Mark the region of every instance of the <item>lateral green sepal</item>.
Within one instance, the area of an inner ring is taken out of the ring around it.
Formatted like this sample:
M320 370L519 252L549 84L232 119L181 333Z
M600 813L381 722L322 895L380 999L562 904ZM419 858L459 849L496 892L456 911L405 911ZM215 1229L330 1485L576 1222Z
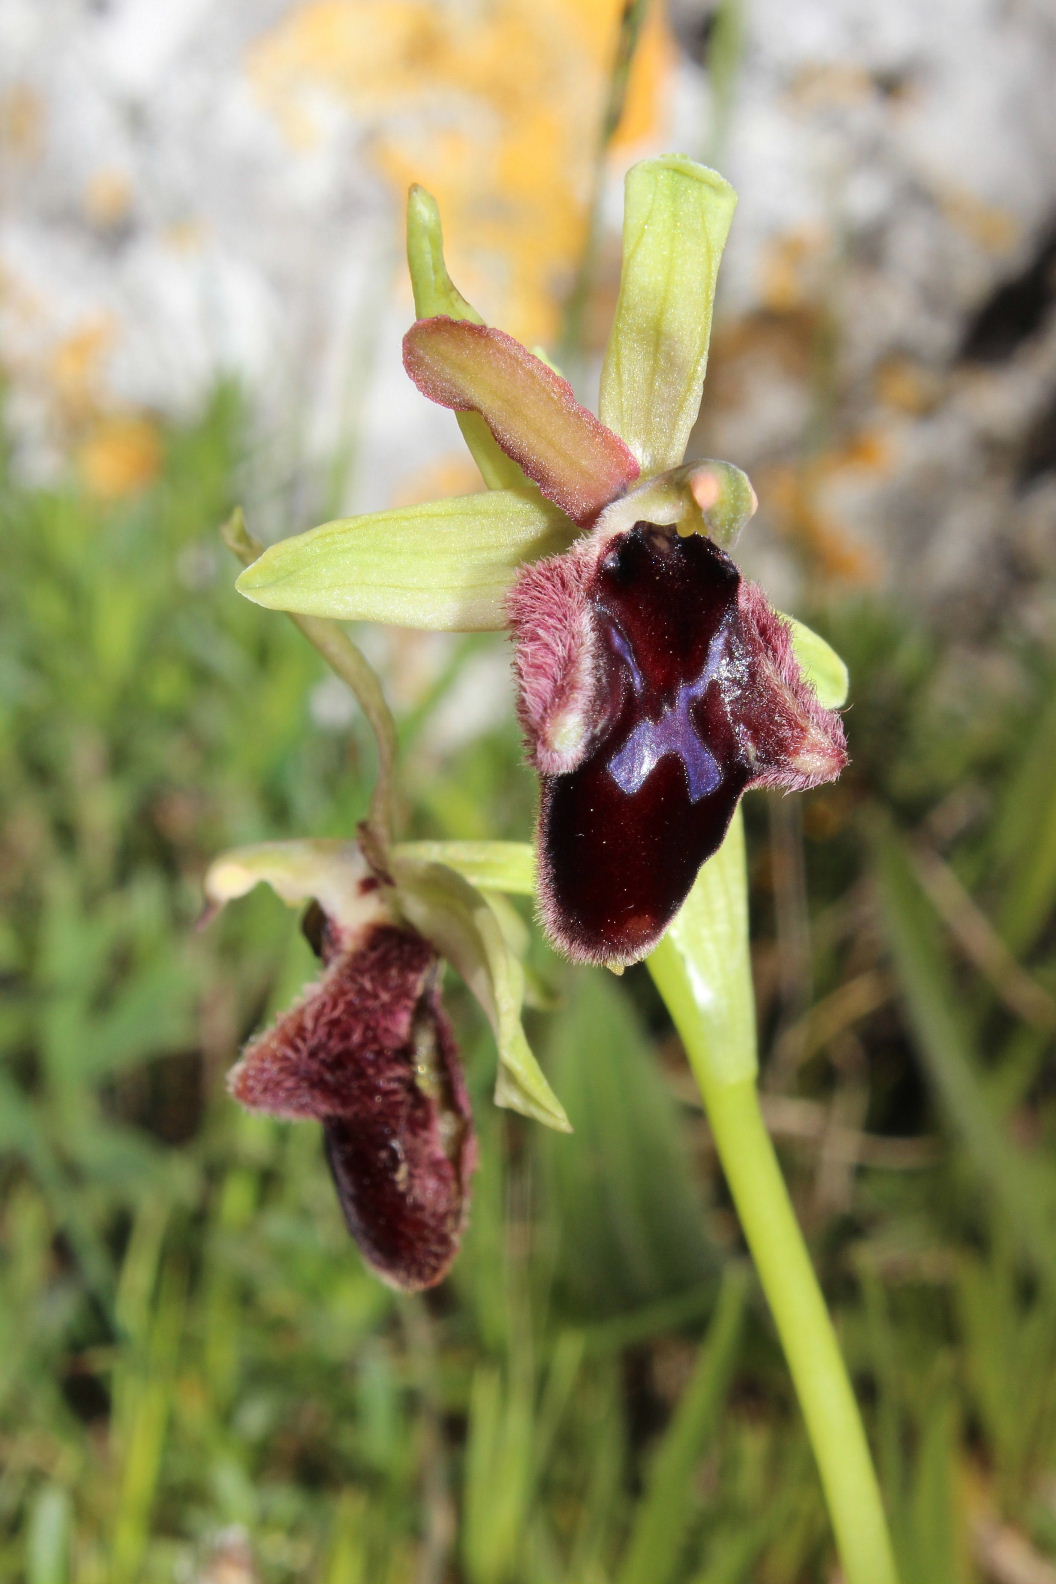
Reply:
M342 620L372 621L410 627L455 631L500 630L506 625L506 597L522 564L562 552L570 546L576 532L565 516L535 493L495 490L330 522L273 544L239 578L235 587L247 598L265 607Z

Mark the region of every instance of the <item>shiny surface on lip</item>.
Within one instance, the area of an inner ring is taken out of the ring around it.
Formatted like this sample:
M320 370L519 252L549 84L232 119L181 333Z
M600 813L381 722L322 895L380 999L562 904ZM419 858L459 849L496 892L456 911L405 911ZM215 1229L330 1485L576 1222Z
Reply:
M548 919L560 943L576 959L617 963L636 960L651 948L684 900L703 861L719 847L739 797L751 777L750 752L729 708L745 663L737 618L739 574L731 559L703 536L686 537L640 522L614 542L596 572L590 598L602 638L603 677L596 739L587 760L572 773L544 779L541 831Z

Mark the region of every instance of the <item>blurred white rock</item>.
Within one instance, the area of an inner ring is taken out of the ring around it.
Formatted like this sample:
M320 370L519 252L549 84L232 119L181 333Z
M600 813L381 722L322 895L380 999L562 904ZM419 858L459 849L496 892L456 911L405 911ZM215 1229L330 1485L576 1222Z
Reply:
M402 190L412 175L441 190L454 270L490 316L533 339L554 335L581 237L591 158L619 4L602 0L269 0L216 7L199 0L7 1L0 13L0 116L4 146L0 219L0 342L19 466L32 477L54 474L109 415L191 415L220 375L236 375L253 403L257 437L250 471L258 532L305 528L319 510L370 510L414 489L414 476L455 447L452 419L419 399L402 374L399 340L412 312L401 259ZM742 194L724 270L700 449L732 459L754 474L762 511L745 547L748 560L853 580L895 576L938 598L967 579L1003 577L1024 502L1056 465L1043 440L1047 413L1056 417L1056 332L1051 311L1056 228L1056 13L1042 0L998 8L982 0L887 0L758 0L746 7L679 0L671 6L675 48L658 12L636 86L628 138L612 157L602 211L608 226L598 285L600 303L614 294L621 172L631 158L668 145L716 162Z

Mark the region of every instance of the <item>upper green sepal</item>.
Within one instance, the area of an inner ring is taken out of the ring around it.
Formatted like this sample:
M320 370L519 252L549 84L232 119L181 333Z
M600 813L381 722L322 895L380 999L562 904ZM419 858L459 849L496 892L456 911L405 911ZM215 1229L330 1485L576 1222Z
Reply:
M686 158L672 155L643 161L630 169L626 179L623 267L616 317L603 368L599 411L602 421L628 442L646 472L660 472L681 463L699 409L707 363L717 271L737 201L735 190L718 173Z

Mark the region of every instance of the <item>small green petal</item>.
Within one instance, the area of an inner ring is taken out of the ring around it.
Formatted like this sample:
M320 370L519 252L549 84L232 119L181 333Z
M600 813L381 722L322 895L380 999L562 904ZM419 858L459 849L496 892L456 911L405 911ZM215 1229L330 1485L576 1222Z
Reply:
M626 440L647 472L667 470L681 462L699 408L707 362L717 270L737 202L734 190L718 173L677 155L641 161L629 171L626 182L623 269L616 318L602 372L600 410L602 421Z
M408 195L407 222L407 256L417 318L422 319L441 315L482 325L483 319L455 287L447 271L443 250L442 228L437 202L424 188L413 184ZM476 413L460 413L456 415L462 434L487 486L492 489L530 487L527 478L515 462L503 452L481 416Z
M505 599L521 564L565 551L575 536L569 519L538 496L512 491L490 491L332 522L275 543L239 577L236 586L245 597L264 607L344 620L364 620L418 628L461 631L500 630L506 625Z
M756 495L745 473L731 464L713 460L703 460L647 476L604 510L597 522L597 531L606 536L628 531L641 520L660 526L675 526L682 536L696 533L709 537L723 549L730 550L757 507Z
M782 613L782 617L792 629L793 649L802 674L815 690L820 704L827 709L838 709L846 702L849 690L849 671L841 658L823 638L803 623Z
M550 1087L528 1045L520 1021L525 991L524 971L517 955L510 949L499 920L486 898L454 870L438 863L422 863L404 858L395 860L393 867L401 907L407 919L454 965L484 1010L497 1040L500 1063L495 1092L496 1103L518 1111L557 1130L572 1131L566 1113Z
M441 863L455 870L476 887L517 895L533 895L535 887L535 850L530 843L493 841L418 841L398 844L394 850L395 856L427 863Z

